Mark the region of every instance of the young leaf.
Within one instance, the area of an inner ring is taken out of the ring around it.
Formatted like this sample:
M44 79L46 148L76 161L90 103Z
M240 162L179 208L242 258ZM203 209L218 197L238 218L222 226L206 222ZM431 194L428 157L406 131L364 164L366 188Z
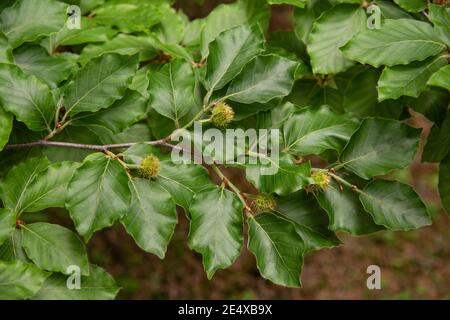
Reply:
M202 254L204 267L209 280L218 269L223 269L228 267L232 264L239 254L243 243L243 220L242 215L243 205L234 193L223 188L216 187L213 189L208 189L196 194L189 210L191 215L191 222L189 236L189 247L194 250Z
M80 268L81 274L85 275L89 275L89 265L86 250L81 240L71 231L65 228L55 224L43 223L33 223L22 226L22 244L27 255L38 267L45 270L59 272L68 274L68 267L74 265Z
M36 40L38 37L48 35L61 29L64 25L67 6L59 1L49 0L19 0L12 6L2 11L0 17L0 29L8 38L9 42L14 48L18 47L24 42Z
M334 112L327 106L322 106L317 109L306 108L290 117L285 123L283 127L285 146L285 150L292 154L299 155L320 154L327 150L333 150L340 152L355 130L357 129L358 123L350 117L346 115L339 115Z
M12 114L6 111L0 106L0 152L8 142L13 125L13 118Z
M187 114L194 104L194 99L195 79L191 64L183 61L184 60L175 60L165 65L157 72L153 73L150 79L149 88L151 99L151 106L159 113L173 120L179 126L180 119Z
M269 213L263 213L248 219L249 231L248 249L255 255L259 271L263 277L277 284L292 287L301 287L300 276L303 263L304 245L302 240L296 231L294 225L290 222L276 215Z
M163 259L177 222L176 206L169 193L156 183L145 179L135 178L129 180L129 186L132 196L130 208L129 212L122 218L122 223L128 232L135 240L140 247L147 252L153 253Z
M13 211L9 209L1 208L0 209L0 245L2 245L5 240L14 232L15 228L15 215Z
M25 123L30 130L37 131L47 130L51 131L53 124L52 122L55 110L55 103L50 89L42 82L33 76L27 76L16 66L8 64L0 64L0 96L0 104L6 110L14 114L18 120Z
M394 0L394 2L404 9L410 12L419 12L427 8L428 2L427 0Z
M316 250L326 247L333 247L341 243L334 233L328 229L329 221L325 213L317 204L312 196L308 196L305 191L300 191L277 199L277 207L275 210L276 213L293 222L296 230L304 242L305 251Z
M368 184L360 194L360 199L366 211L370 213L374 219L375 223L382 225L392 230L410 230L432 224L425 206L419 197L410 186L398 182L382 180L374 180Z
M442 161L440 164L439 169L439 191L441 198L442 204L445 209L450 216L450 185L448 182L450 179L450 152Z
M291 92L295 79L295 73L298 67L298 63L282 57L273 55L259 56L250 61L244 68L240 74L233 80L228 88L225 98L234 101L247 104L254 103L266 103L273 99L286 96Z
M50 276L36 294L31 298L34 300L110 300L114 299L120 289L112 277L100 267L94 265L90 265L90 276L80 276L80 289L68 289L67 282L68 278L66 275L55 273Z
M383 229L383 228L375 224L371 216L364 210L359 201L357 193L345 187L341 187L333 180L325 190L325 191L316 196L319 204L328 214L330 223L329 228L334 231L342 231L347 232L353 235L359 235L370 234Z
M129 210L131 195L128 186L128 176L124 169L117 160L114 160L101 153L96 153L87 157L81 166L75 173L69 184L66 206L70 213L71 217L75 224L77 231L88 241L95 231L99 230L112 225L117 220L123 217Z
M138 61L137 56L121 56L117 54L106 54L101 57L91 60L75 77L73 81L67 88L65 92L64 99L65 106L68 114L75 115L82 112L94 112L109 107L115 101L123 97L128 86L133 76L137 69Z
M246 63L257 55L262 51L264 39L260 30L256 27L251 27L244 25L230 29L217 36L214 41L210 43L209 48L210 53L206 62L206 69L205 86L207 90L217 90L222 88L240 73Z
M246 165L246 177L259 191L269 193L275 193L279 195L287 195L297 191L309 184L309 179L311 167L310 163L306 162L299 165L295 164L287 154L282 154L278 160L278 163L273 160L268 160L267 164ZM274 174L274 169L277 172Z
M375 176L385 174L394 169L400 169L410 164L413 160L418 148L421 130L413 128L409 126L396 121L384 119L369 118L364 120L359 128L350 139L340 157L340 161L345 168L355 173L359 176L365 179L369 179Z
M309 53L314 74L336 74L351 67L354 63L343 55L339 48L345 44L356 34L365 28L366 22L366 16L363 9L358 6L343 4L334 7L324 12L314 24L311 32L309 36L307 48Z
M382 101L388 99L396 99L404 95L406 96L417 97L426 89L427 82L431 75L447 64L446 58L441 57L432 57L424 61L415 62L405 66L386 67L383 72L378 82L378 92L379 100Z
M19 261L12 261L10 262L0 261L0 299L4 300L27 299L31 298L42 286L45 280L51 274L37 268L36 266Z
M405 65L413 61L421 61L442 51L445 47L433 30L432 26L425 22L409 19L397 19L395 20L385 20L381 29L370 29L360 32L341 49L348 58L352 59L364 64L369 64L375 67L383 65L390 66L402 64Z
M427 83L429 85L441 87L450 91L450 65L447 65L441 68L430 77Z

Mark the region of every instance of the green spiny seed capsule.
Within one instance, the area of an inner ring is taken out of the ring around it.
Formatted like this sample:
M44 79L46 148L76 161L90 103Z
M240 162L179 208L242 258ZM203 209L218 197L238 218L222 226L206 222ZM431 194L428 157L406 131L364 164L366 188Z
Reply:
M320 171L316 171L318 172L314 172L311 176L313 183L305 188L307 192L311 193L322 192L326 190L330 183L331 179L331 178L326 172Z
M149 179L154 177L158 175L160 171L160 161L157 157L152 154L151 154L144 159L140 165L140 167L138 170L138 174L142 177Z
M211 123L217 127L226 127L234 118L234 114L235 116L234 110L227 104L223 102L220 102L213 108L210 120L211 120Z
M276 200L272 194L264 193L260 193L262 194L258 194L252 203L252 206L255 212L258 213L266 212L274 210L276 207Z

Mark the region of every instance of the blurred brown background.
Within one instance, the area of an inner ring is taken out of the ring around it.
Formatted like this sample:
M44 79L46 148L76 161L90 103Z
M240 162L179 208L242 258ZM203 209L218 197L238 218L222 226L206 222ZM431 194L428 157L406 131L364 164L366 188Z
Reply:
M433 226L410 232L382 232L371 236L353 237L343 234L339 235L344 244L339 247L306 254L302 276L303 288L293 289L276 286L261 278L256 267L254 257L244 248L241 255L231 268L218 271L212 280L208 281L202 267L201 256L189 250L187 244L188 223L183 213L179 214L179 223L166 256L162 261L138 248L120 225L108 230L97 233L89 244L92 261L108 270L123 288L118 297L124 299L348 299L450 299L450 218L441 210L436 189L437 181L437 167L428 164L422 165L416 164L406 170L395 173L396 177L407 182L412 183L426 201L434 216ZM191 18L204 17L218 3L231 1L205 1L203 6L196 0L189 1L183 0L177 2L176 7L184 10ZM273 9L271 30L287 29L291 27L290 15L292 10L286 6L278 6ZM382 274L382 290L369 291L366 287L366 268L372 264L380 265ZM412 122L415 126L425 127L424 136L428 133L429 123L418 115ZM240 173L232 172L232 181L243 182Z

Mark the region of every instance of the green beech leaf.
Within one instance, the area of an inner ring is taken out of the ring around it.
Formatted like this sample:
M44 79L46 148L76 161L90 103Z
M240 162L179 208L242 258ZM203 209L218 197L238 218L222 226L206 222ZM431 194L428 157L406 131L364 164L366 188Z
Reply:
M134 178L129 180L129 186L132 196L129 212L122 218L122 222L128 232L135 240L140 247L147 252L153 253L163 260L167 247L174 230L177 223L177 216L175 203L168 192L156 183L146 179Z
M446 65L433 74L429 79L427 83L429 85L441 87L450 91L450 65Z
M406 66L402 66L386 67L383 72L378 82L378 93L380 101L387 99L396 99L403 95L414 97L418 97L426 88L427 82L431 75L447 64L446 59L441 57L432 57L424 61L414 62Z
M350 117L346 115L341 115L334 113L328 106L323 106L317 109L306 108L302 111L296 113L289 118L285 123L283 127L285 146L285 150L293 154L297 155L320 154L327 150L334 150L340 152L355 130L357 129L358 123Z
M120 289L112 277L100 267L94 265L90 265L90 276L80 276L80 289L69 289L67 286L68 276L66 275L55 273L50 276L36 294L31 298L34 300L110 300L114 299Z
M100 127L105 128L116 134L124 131L129 128L134 124L146 117L148 100L138 92L127 90L123 98L114 102L109 108L101 110L95 113L89 112L80 113L74 116L71 120L71 125L75 126L93 128Z
M357 6L342 4L324 12L314 24L310 33L307 46L314 74L334 74L346 70L355 63L346 58L339 49L342 46L360 31L365 29L367 19L363 9Z
M294 75L298 67L298 63L282 57L273 55L259 56L250 61L244 68L240 74L233 80L228 88L225 98L234 101L247 104L254 103L265 103L273 99L286 96L291 92L294 82Z
M17 120L25 123L29 129L36 131L46 130L51 131L55 107L54 99L50 90L45 84L33 76L26 76L17 66L6 64L0 64L0 104L6 110L14 114Z
M253 28L244 25L233 28L222 33L209 45L209 49L210 53L206 62L206 72L205 85L207 90L217 90L222 88L235 77L240 73L246 63L260 53L263 47L263 36L260 30L254 26Z
M273 5L274 4L287 4L302 8L306 5L307 1L308 0L268 0L268 3Z
M19 261L12 261L10 262L0 261L0 299L4 300L27 299L31 298L42 286L45 280L51 274L37 268L36 266Z
M443 206L449 215L450 215L450 185L448 182L450 178L450 152L442 161L440 164L439 169L439 191L441 198L441 199Z
M371 217L364 209L360 203L357 193L346 187L338 185L335 181L332 181L325 191L316 196L319 204L328 214L330 223L329 228L334 231L343 231L355 235L360 235L369 234L384 229L381 227L376 225Z
M290 222L280 217L270 213L263 213L252 218L248 219L249 231L248 249L255 255L259 271L263 277L277 284L292 287L301 287L300 276L303 263L304 245L300 236L296 231L294 225Z
M12 53L12 49L8 42L8 40L0 31L0 63L13 63L14 61L14 59Z
M10 171L3 182L3 199L5 206L11 209L17 214L24 212L35 212L52 207L64 207L66 195L67 186L78 164L70 162L57 163L48 166L48 160L44 158L39 159L32 159L17 166Z
M450 114L447 110L447 114L440 128L436 126L433 126L427 140L427 143L425 147L423 152L422 161L433 162L439 162L446 157L450 150Z
M247 25L257 25L264 31L266 31L269 24L270 12L266 0L254 0L250 1L244 0L240 0L230 4L223 4L218 6L205 18L201 34L201 52L203 57L207 57L210 49L208 46L215 38L224 31L238 26Z
M62 81L67 79L74 69L74 61L71 61L70 57L65 55L51 56L41 47L34 46L30 47L24 47L14 52L15 63L27 74L34 75L45 82L50 87L55 88Z
M416 60L421 61L442 51L445 47L434 32L432 27L429 23L408 19L398 19L394 20L385 20L380 29L369 29L359 33L341 49L347 57L364 64L369 64L375 67L382 65L392 66L401 64L405 65Z
M15 221L15 215L13 211L9 209L1 208L0 209L0 245L14 232L16 219Z
M294 21L294 29L297 36L303 43L307 44L310 32L316 19L326 10L332 6L328 1L316 0L311 1L307 1L306 7L302 8L295 8L293 17Z
M6 111L1 107L0 108L0 151L3 150L3 149L8 142L13 126L13 118L12 114Z
M276 213L293 222L296 230L304 242L305 249L306 251L315 250L326 247L332 247L340 244L341 243L334 233L328 229L329 221L326 214L316 203L313 196L308 196L305 191L300 191L277 199L277 207L275 211Z
M243 205L234 193L223 188L216 187L213 189L208 189L196 194L190 208L191 220L189 236L189 244L190 248L202 254L203 258L203 264L209 280L211 279L215 272L219 269L227 268L232 264L239 254L243 243L243 220L242 215Z
M444 121L447 111L450 100L450 92L440 88L436 87L428 87L417 99L411 98L407 98L405 99L408 106L410 106L413 110L422 114L428 119L434 122L436 126L441 127Z
M170 193L175 202L186 210L188 210L193 197L197 193L214 185L209 178L207 170L203 166L194 164L177 164L171 161L170 154L161 154L158 149L152 146L143 144L137 144L124 152L125 159L130 163L140 164L147 155L152 154L156 155L160 159L161 165L160 172L154 180Z
M165 65L157 72L153 73L150 79L149 88L151 99L151 106L159 113L175 121L178 127L181 118L186 115L193 106L194 100L195 79L191 64L180 60L175 60Z
M375 119L374 118L364 120L359 128L350 139L340 157L340 161L345 168L355 173L365 179L369 179L375 176L385 174L394 169L400 169L410 164L413 160L418 148L421 130L413 128L409 126L396 121L384 119Z
M111 106L113 102L123 97L126 89L131 81L132 77L136 71L138 62L137 56L121 56L117 54L107 54L103 56L92 60L75 76L73 81L67 88L65 92L64 100L67 113L74 115L83 112L94 112Z
M368 184L359 195L360 199L366 211L370 213L377 224L382 225L393 230L407 230L419 228L431 224L431 220L425 206L419 197L410 186L398 182L381 180L375 180Z
M427 0L394 0L394 2L404 9L410 12L419 12L427 8L428 2Z
M22 226L22 244L28 257L40 268L46 270L60 272L68 275L68 267L73 266L78 266L83 275L89 275L89 265L86 251L83 242L71 231L58 225L46 223L33 223Z
M284 154L280 156L278 161L269 159L267 164L246 165L246 177L256 188L262 192L273 193L280 195L287 195L297 191L309 184L309 179L311 167L310 163L306 162L299 165L295 164L290 158L290 156ZM258 159L259 162L264 160Z
M57 1L51 0L18 0L13 6L3 10L0 16L0 29L7 37L10 43L14 48L19 46L24 42L36 40L38 37L48 35L59 30L63 27L65 21L67 5Z
M75 224L77 231L88 241L94 232L109 226L129 212L129 207L131 196L128 186L128 176L124 169L117 160L114 160L100 153L96 153L87 157L81 166L75 173L69 184L66 206L70 213L71 217Z

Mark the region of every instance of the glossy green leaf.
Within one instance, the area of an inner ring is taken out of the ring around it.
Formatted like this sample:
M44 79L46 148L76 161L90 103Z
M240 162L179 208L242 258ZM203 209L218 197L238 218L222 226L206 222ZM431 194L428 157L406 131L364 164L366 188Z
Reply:
M37 268L36 266L18 261L14 261L8 262L0 261L0 299L4 300L27 299L31 298L42 286L45 280L51 274Z
M299 165L295 164L288 155L284 154L278 159L274 159L272 158L265 163L252 165L246 165L246 179L253 184L256 188L262 192L271 193L275 193L279 195L287 195L297 191L309 184L309 179L311 166L309 162L306 162ZM261 159L258 159L259 162L265 160Z
M86 250L82 241L71 231L65 228L55 224L43 223L33 223L22 226L22 244L28 257L40 268L45 270L59 272L67 274L69 266L76 266L80 268L81 274L85 275L89 275L89 265Z
M428 2L427 0L394 0L394 2L404 9L410 12L419 12L427 8Z
M55 88L62 81L67 79L74 69L75 63L68 56L64 55L50 56L43 48L35 46L30 47L25 47L15 51L14 54L15 63L27 74L34 75L45 82L50 87Z
M409 126L393 120L369 118L363 121L359 128L350 139L340 157L340 161L345 168L355 173L365 179L369 179L375 176L382 175L387 173L394 169L399 169L411 164L418 149L421 130L413 128Z
M175 60L163 66L158 72L154 72L150 78L149 88L151 99L151 106L159 113L175 121L178 126L181 118L186 115L193 106L194 100L195 79L191 64L180 60Z
M131 203L129 211L121 220L127 231L135 240L140 247L147 252L153 253L163 259L177 222L176 206L169 193L156 183L146 179L134 178L129 180L129 185L132 195Z
M431 75L447 64L446 59L441 57L432 57L424 61L415 62L405 66L397 66L385 68L378 82L378 94L380 100L391 99L396 99L403 95L414 97L418 97L426 88L427 82Z
M450 185L448 182L450 179L450 152L442 161L440 164L439 169L439 191L441 198L442 204L445 209L450 216Z
M409 186L398 182L382 180L375 180L368 184L359 195L360 199L366 211L370 213L377 224L382 225L393 230L407 230L419 228L431 224L431 220L429 216L426 208L422 201L412 188Z
M259 56L250 61L244 68L240 74L233 80L228 88L225 98L234 101L247 104L254 103L265 103L275 98L287 96L291 91L294 83L294 79L298 64L291 60L279 56L271 55Z
M66 206L75 225L78 232L84 237L86 241L90 239L94 232L109 226L129 212L129 208L131 196L128 186L128 176L124 169L117 160L114 160L101 153L96 153L87 157L81 166L75 173L69 184Z
M248 249L255 255L258 268L263 277L277 284L292 287L301 287L300 276L303 263L304 245L300 236L296 231L294 225L290 222L276 215L269 213L263 213L252 218L248 219L249 231Z
M10 171L3 182L3 199L5 206L11 209L17 214L24 212L35 212L52 207L64 207L66 195L67 186L78 164L70 162L57 163L48 166L48 160L44 158L38 159L34 158L17 166Z
M445 47L433 30L432 26L425 22L409 19L398 19L394 20L385 20L380 29L369 29L359 33L341 49L347 57L364 64L369 64L376 67L383 65L391 66L401 64L405 65L414 61L421 61L442 51Z
M240 73L246 63L257 55L262 51L264 39L262 33L256 27L252 28L244 25L233 28L222 33L209 45L209 49L210 53L206 62L206 72L205 85L207 90L217 90L222 88Z
M201 34L201 52L203 57L207 57L210 49L209 44L223 32L226 30L243 25L258 25L264 32L267 28L269 23L270 13L266 0L254 0L250 1L244 0L240 0L230 4L223 4L218 6L205 18ZM229 44L231 47L237 44Z
M15 215L13 211L9 209L1 208L0 209L0 245L12 234L15 228L16 221L15 220Z
M371 217L364 209L360 203L357 193L332 181L325 191L316 195L319 205L328 213L329 221L330 221L329 228L334 231L343 231L355 235L360 235L369 234L380 230L383 228L376 225Z
M100 267L94 265L90 265L90 276L80 276L80 289L69 289L67 286L68 276L66 275L54 273L45 281L42 287L32 298L34 300L111 300L115 298L120 289L112 277Z
M88 63L75 77L73 81L68 87L65 93L64 100L67 111L67 113L74 115L83 112L94 112L109 107L115 101L123 97L128 86L133 76L137 69L137 56L122 56L115 54L107 54Z
M242 215L243 205L234 193L223 188L216 187L213 189L208 189L196 194L190 208L190 217L191 221L188 241L190 248L202 254L203 258L203 264L209 280L214 274L217 270L229 267L235 260L239 254L243 243L243 220Z
M328 229L329 221L326 214L317 204L311 194L310 196L304 191L300 191L277 199L277 207L275 212L294 223L295 228L297 232L303 240L306 251L320 249L320 248L337 246L341 243L334 233Z
M16 66L8 64L0 64L0 104L6 110L14 114L17 120L25 123L29 129L36 131L47 130L51 131L53 124L52 122L55 110L55 103L51 91L44 83L33 76L27 76Z
M356 34L360 31L365 29L367 19L363 9L357 6L344 4L336 6L331 9L324 12L314 24L310 33L307 46L314 74L335 74L351 67L354 63L343 55L339 48L344 45Z
M334 113L328 106L323 106L317 109L312 109L308 108L293 115L286 121L283 127L285 146L285 150L293 154L297 155L320 154L327 150L334 150L340 152L355 130L357 129L358 123L350 117L346 115L341 115Z
M50 0L18 0L13 6L3 10L0 16L0 29L7 37L10 43L14 48L20 46L22 43L35 40L41 36L45 36L57 31L63 27L65 20L67 6L58 1Z
M8 142L13 126L13 118L12 114L6 111L0 106L0 152Z
M427 83L429 85L441 87L450 91L450 65L447 65L441 68L430 77Z

